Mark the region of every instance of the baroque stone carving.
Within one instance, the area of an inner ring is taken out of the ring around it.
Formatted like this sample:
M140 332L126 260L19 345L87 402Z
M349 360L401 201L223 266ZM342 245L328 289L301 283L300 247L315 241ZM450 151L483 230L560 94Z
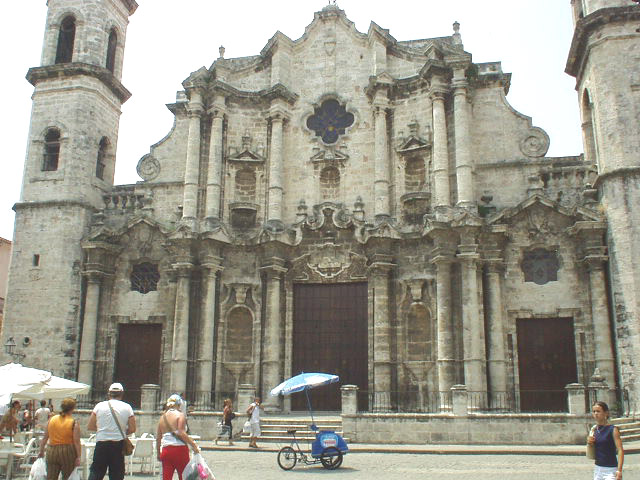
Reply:
M523 154L529 157L543 157L548 151L550 142L549 138L545 131L537 127L532 127L520 142L520 149Z
M367 276L367 261L365 257L354 252L348 251L333 243L330 242L314 248L312 252L304 255L292 261L292 267L289 271L288 275L293 281L304 282L329 283L343 281L365 280Z
M524 253L521 267L525 278L525 282L532 282L539 285L543 285L551 281L557 281L557 274L559 267L559 262L557 252L541 248L537 248Z
M160 164L153 156L149 155L145 155L139 161L136 169L138 174L143 180L148 181L155 179L159 174L161 169Z

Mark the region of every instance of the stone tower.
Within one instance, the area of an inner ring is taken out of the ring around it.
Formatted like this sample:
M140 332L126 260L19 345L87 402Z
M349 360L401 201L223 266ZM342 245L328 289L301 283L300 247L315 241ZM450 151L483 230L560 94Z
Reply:
M619 353L617 372L622 387L628 390L631 400L630 411L639 412L640 406L640 267L640 131L640 7L631 0L572 0L575 29L566 71L576 78L581 111L585 159L596 166L598 174L595 186L608 221L607 239L609 262L593 262L593 266L602 263L611 279L610 292L614 315L613 330ZM593 250L592 257L604 256L606 252ZM607 378L608 385L614 385L614 379ZM596 342L598 335L606 332L595 332Z
M4 339L13 336L26 355L25 364L36 367L45 367L73 379L78 368L79 344L84 293L94 280L89 269L87 276L80 275L83 258L82 242L94 213L104 206L103 196L112 190L121 106L131 95L121 83L123 58L128 18L138 8L135 0L49 0L41 62L41 66L30 68L26 78L34 87L31 122L24 171L21 198L14 208L16 212L14 244L11 266ZM37 364L39 355L30 357L30 351L48 352L47 365Z

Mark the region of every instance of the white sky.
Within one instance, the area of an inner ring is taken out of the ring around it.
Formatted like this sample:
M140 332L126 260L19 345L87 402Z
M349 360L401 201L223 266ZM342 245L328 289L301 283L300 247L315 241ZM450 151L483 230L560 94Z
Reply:
M475 62L502 61L503 71L513 73L512 84L508 100L515 109L533 118L533 124L544 129L551 138L550 156L578 155L582 150L577 98L574 79L563 73L572 35L570 0L397 0L391 1L339 0L338 4L360 32L365 33L373 20L399 41L452 35L452 22L460 21L463 44ZM218 47L224 44L226 58L257 55L277 30L295 40L301 36L316 12L327 4L327 0L137 0L140 6L131 18L127 34L123 83L134 95L123 107L117 151L116 185L139 181L135 169L138 160L149 151L149 147L168 134L173 122L173 116L164 105L174 102L176 90L182 90L181 83L189 74L202 66L209 67L218 56ZM46 14L46 0L21 0L7 3L9 14L0 34L3 72L0 76L0 91L4 92L5 110L1 117L0 137L3 149L0 183L0 236L12 240L14 215L11 207L19 200L30 115L32 87L24 78L29 67L39 66Z

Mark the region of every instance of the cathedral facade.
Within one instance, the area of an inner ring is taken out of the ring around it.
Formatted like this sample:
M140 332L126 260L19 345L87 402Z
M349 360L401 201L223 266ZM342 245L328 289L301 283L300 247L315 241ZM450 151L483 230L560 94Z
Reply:
M128 18L138 7L134 0L50 0L41 66L30 69L27 78L35 87L22 197L16 205L16 227L3 334L22 341L33 364L92 385L100 393L116 379L132 391L152 382L211 408L243 384L251 384L264 396L283 379L303 371L327 371L360 388L360 410L396 408L410 412L449 409L448 395L454 385L465 385L478 406L509 411L566 411L566 384L605 384L607 399L625 412L638 410L638 304L640 297L638 180L639 36L636 31L640 10L631 0L572 0L576 28L566 72L576 77L583 121L585 155L548 158L549 136L506 101L511 79L498 62L475 63L463 45L458 23L449 37L399 41L375 23L362 33L335 4L318 11L300 39L293 40L278 32L256 56L226 59L223 47L212 65L189 74L169 109L175 117L173 128L137 164L140 183L113 185L120 106L131 96L120 81ZM339 410L339 395L329 389L319 408ZM297 410L296 402L269 399L270 410Z

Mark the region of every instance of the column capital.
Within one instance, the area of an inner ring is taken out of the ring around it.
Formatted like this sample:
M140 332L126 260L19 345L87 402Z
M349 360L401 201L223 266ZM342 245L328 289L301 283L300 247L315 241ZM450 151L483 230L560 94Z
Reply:
M210 275L214 275L214 277L217 272L225 270L223 266L222 267L223 258L212 255L205 255L202 261L201 266L206 269L207 269Z
M442 101L444 102L449 92L449 89L445 87L435 87L430 90L429 96L432 101L433 102L438 101Z
M194 266L193 263L184 261L179 261L171 265L173 269L179 277L189 277Z
M261 271L272 277L275 276L280 276L288 271L288 268L286 268L286 262L284 259L277 257L272 257L267 259L260 268L260 272Z
M207 113L211 115L213 120L220 119L224 119L227 110L222 107L214 105L207 109Z
M586 265L589 271L600 271L604 269L604 264L608 261L609 257L606 255L588 255L583 258L583 261Z
M383 254L375 254L370 258L370 263L368 267L368 273L371 275L386 275L396 267L396 263L393 263L393 258L391 255Z
M484 259L484 264L487 268L488 273L494 273L498 274L504 272L505 266L503 260L498 258Z
M87 280L91 284L101 284L104 278L108 275L104 271L98 270L85 270L82 274Z
M269 110L267 114L267 120L269 120L273 123L282 123L286 122L290 120L290 115L289 111L280 105L273 105Z

